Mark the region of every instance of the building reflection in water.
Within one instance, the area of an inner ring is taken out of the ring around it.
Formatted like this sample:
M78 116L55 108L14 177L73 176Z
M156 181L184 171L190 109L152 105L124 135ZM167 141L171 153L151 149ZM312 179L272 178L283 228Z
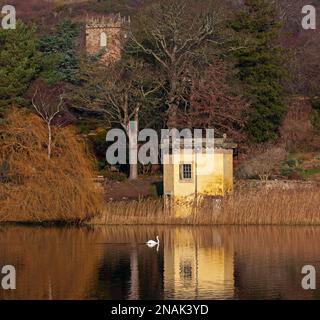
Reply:
M208 229L206 233L200 232L195 232L190 229L175 229L167 235L164 247L164 292L165 298L172 299L229 299L233 297L234 293L233 268L234 264L233 251L231 247L227 245L223 246L222 240L218 232L212 229Z
M0 290L0 299L175 299L320 299L320 291L306 291L301 289L301 267L309 263L319 269L320 228L304 227L174 227L167 226L157 227L121 227L51 228L12 226L1 226L0 231L0 266L11 264L17 268L17 290L11 291ZM159 252L155 248L149 249L144 242L149 239L154 239L158 233L161 241ZM317 287L320 287L320 278L317 278Z
M113 233L111 228L106 236L108 240L104 250L103 259L99 267L100 281L98 286L102 294L99 298L112 299L222 299L231 299L234 294L234 258L232 247L223 241L216 229L208 228L197 229L175 228L168 228L161 230L155 230L153 234L161 233L161 243L159 253L155 248L151 249L145 246L144 241L152 237L149 229L127 229L119 235L117 231ZM119 244L120 239L123 243Z

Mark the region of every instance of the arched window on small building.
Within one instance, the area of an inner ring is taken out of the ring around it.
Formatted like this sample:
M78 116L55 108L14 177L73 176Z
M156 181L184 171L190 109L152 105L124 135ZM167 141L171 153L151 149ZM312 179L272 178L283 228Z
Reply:
M105 32L102 32L100 35L100 46L106 48L107 46L107 36Z

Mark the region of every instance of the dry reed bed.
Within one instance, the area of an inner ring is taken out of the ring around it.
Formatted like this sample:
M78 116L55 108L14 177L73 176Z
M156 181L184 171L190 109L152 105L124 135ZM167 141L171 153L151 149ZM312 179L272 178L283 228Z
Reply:
M164 204L163 200L151 200L108 202L104 214L90 221L91 224L124 225L167 225L171 224L186 225L320 225L320 188L298 189L293 190L273 189L240 191L221 200L220 204L215 200L206 199L197 205L195 203L191 205L192 215L181 217L175 217L173 213L174 209L170 211Z

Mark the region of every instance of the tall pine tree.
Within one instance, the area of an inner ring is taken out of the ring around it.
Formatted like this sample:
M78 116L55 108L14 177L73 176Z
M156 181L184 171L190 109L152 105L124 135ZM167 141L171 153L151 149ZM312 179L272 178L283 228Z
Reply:
M43 54L42 63L42 69L41 76L47 84L54 84L60 81L64 81L73 83L76 81L76 77L78 70L78 59L76 51L76 40L80 33L79 26L78 24L68 20L64 20L58 24L54 33L45 37L40 40L40 50Z
M239 78L243 83L246 89L247 95L251 102L250 120L248 126L248 132L253 142L263 142L275 139L286 109L283 99L284 97L283 80L286 75L285 63L283 56L282 48L276 44L277 36L279 32L280 25L278 22L276 9L272 3L268 0L244 0L245 7L244 11L238 14L232 26L239 36L239 50L235 51L235 55L237 59L237 66L239 70Z
M37 49L37 40L35 32L35 29L26 25L19 20L17 23L16 29L5 30L0 28L0 112L7 108L9 106L14 104L21 105L25 103L23 96L27 90L31 82L35 77L38 71L40 63L40 55Z

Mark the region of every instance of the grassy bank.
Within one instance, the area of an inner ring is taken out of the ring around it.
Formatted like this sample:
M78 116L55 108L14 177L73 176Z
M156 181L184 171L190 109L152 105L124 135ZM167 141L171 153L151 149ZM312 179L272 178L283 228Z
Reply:
M108 202L104 214L97 218L91 219L91 224L124 225L167 225L171 224L190 225L320 225L320 189L315 187L313 188L305 188L290 190L279 189L249 190L241 190L223 199L220 203L216 201L208 199L203 201L197 205L195 203L191 204L192 215L183 217L176 217L164 204L163 200L151 200L129 201Z

